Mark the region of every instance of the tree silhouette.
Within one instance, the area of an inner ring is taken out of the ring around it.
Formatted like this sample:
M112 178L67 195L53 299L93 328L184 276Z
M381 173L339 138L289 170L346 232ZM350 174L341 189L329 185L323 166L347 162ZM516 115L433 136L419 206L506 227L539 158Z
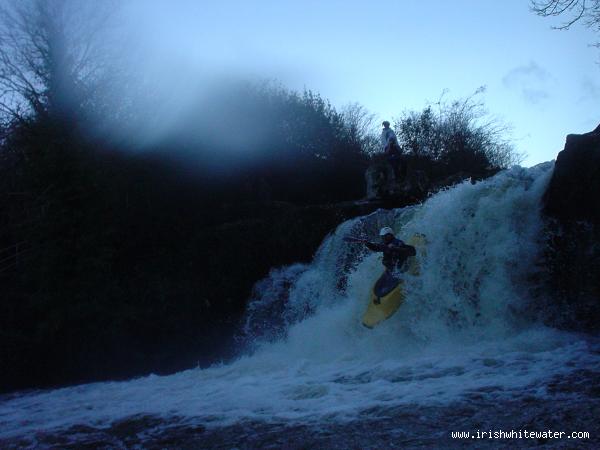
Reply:
M21 121L33 115L39 118L50 117L63 118L74 115L77 110L93 102L94 96L102 77L102 69L106 64L106 59L102 57L100 36L112 11L112 4L108 2L99 4L66 0L20 0L10 2L0 10L0 117L5 124L14 121Z

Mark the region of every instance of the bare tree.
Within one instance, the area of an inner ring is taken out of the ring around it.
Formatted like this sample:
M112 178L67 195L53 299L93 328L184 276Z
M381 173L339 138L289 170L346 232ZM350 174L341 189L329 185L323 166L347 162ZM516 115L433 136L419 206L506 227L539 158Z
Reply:
M597 33L600 33L600 0L531 0L531 10L542 17L551 17L566 16L567 20L562 24L552 28L565 30L570 28L575 23L580 22ZM597 42L593 45L600 48L600 42Z
M112 2L79 2L72 0L10 0L6 6L0 7L0 117L4 123L33 116L58 116L75 111L92 98L106 62L100 50L102 45L101 32L104 28L112 10Z
M362 149L365 154L372 154L379 151L378 138L375 121L376 116L368 111L366 108L358 103L350 103L342 108L341 114L348 137L351 143Z

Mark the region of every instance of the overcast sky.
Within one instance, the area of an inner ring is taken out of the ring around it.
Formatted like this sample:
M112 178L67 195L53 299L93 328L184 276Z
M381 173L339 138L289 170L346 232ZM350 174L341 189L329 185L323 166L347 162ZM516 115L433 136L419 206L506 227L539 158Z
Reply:
M163 67L192 79L200 72L220 76L265 78L276 79L292 89L314 89L338 107L358 101L382 120L397 117L405 110L421 109L429 102L435 102L446 89L446 99L463 98L482 86L488 87L483 98L490 113L513 125L513 137L518 150L527 153L526 166L553 159L562 148L566 134L591 131L600 121L600 51L589 46L597 37L579 25L568 31L553 31L550 26L560 24L560 20L539 17L530 12L527 0L403 0L383 2L350 0L336 1L273 1L133 0L125 9L132 32L143 39L154 62L154 71Z

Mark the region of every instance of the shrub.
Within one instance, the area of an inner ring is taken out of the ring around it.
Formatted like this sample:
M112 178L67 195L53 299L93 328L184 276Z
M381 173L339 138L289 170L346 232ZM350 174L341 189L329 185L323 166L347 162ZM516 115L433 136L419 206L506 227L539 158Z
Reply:
M510 130L508 126L495 119L489 117L483 103L477 100L477 96L485 90L481 88L465 99L448 102L441 100L436 104L437 112L431 104L424 108L421 112L409 111L396 120L394 126L401 147L405 154L416 157L424 157L443 164L449 173L461 171L476 171L488 168L506 168L522 162L524 155L518 153L506 137Z

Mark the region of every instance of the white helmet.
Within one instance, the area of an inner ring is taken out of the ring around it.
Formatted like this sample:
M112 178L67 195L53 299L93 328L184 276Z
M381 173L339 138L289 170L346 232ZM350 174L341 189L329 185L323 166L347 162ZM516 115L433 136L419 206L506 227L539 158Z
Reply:
M384 235L390 234L394 235L394 232L392 228L388 227L383 227L380 231L379 235L382 236L386 236Z

